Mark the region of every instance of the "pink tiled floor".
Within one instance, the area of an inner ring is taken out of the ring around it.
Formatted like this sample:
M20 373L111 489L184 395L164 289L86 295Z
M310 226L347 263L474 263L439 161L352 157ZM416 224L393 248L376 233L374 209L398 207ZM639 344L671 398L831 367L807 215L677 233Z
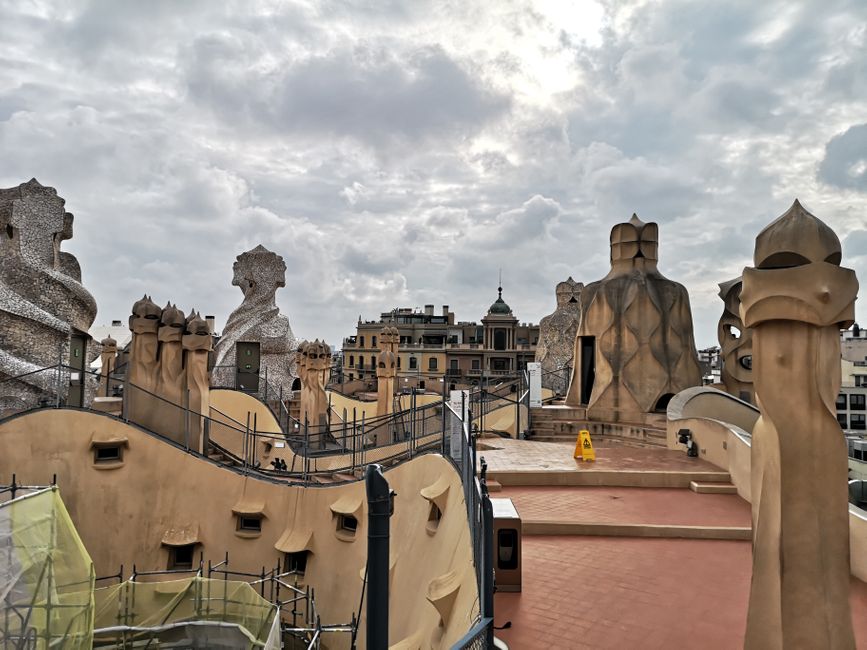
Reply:
M751 569L750 543L733 541L575 537L523 537L523 594L499 593L495 596L496 625L511 620L513 628L496 632L514 650L536 649L577 650L589 648L638 649L693 649L710 650L742 648ZM853 578L852 603L858 646L867 648L867 585Z
M750 505L737 495L698 494L686 489L595 487L504 487L500 492L492 493L491 497L507 497L512 499L523 521L568 521L586 523L659 524L713 526L751 526Z

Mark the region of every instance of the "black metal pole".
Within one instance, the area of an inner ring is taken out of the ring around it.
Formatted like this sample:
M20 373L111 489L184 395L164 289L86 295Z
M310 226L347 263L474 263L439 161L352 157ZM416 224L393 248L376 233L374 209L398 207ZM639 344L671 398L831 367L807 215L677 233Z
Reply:
M373 464L367 466L365 479L368 508L368 555L367 564L368 590L366 644L367 650L387 650L388 646L389 610L389 551L390 519L392 508L392 498L388 483L383 475L381 465Z
M492 504L485 488L481 497L482 541L483 549L482 553L481 600L481 617L494 619L494 551L493 528L493 515ZM486 647L494 648L494 628L493 620L486 630Z

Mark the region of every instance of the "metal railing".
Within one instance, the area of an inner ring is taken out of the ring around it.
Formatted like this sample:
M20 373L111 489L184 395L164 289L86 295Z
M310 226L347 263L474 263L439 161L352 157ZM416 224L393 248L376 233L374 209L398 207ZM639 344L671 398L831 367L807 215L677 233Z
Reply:
M249 413L245 422L240 422L211 406L207 415L190 408L189 391L182 391L178 403L127 381L124 386L123 410L119 416L99 411L104 415L133 423L191 453L205 457L222 455L223 462L245 473L255 472L271 477L307 485L353 480L374 452L376 462L388 465L430 451L440 451L442 444L442 403L417 406L414 400L411 409L373 418L359 417L354 409L352 416L335 416L333 409L329 412L330 424L314 426L290 416L284 402L279 401L278 417L282 420L280 432L261 430L255 413ZM285 446L292 450L292 466L262 466L263 450L273 451ZM63 387L63 375L70 367L60 364L35 371L49 374L58 387ZM37 407L59 408L67 405L59 392ZM24 408L2 414L6 416L32 409ZM16 377L0 379L0 386ZM100 374L84 373L98 379ZM335 480L335 473L343 476Z
M449 433L448 440L444 439L444 448L457 467L462 479L472 544L480 607L479 620L463 639L453 646L454 649L473 648L494 649L493 621L494 613L494 567L493 512L486 482L487 466L483 458L477 458L476 436L472 429L474 394L462 390L460 404L446 403L447 415L445 428Z

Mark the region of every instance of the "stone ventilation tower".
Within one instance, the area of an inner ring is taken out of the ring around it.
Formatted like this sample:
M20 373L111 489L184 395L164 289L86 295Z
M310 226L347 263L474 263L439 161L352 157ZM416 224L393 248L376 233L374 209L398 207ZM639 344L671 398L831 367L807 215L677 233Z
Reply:
M744 326L740 313L742 278L739 277L719 285L720 289L719 295L724 303L724 310L718 325L718 337L722 360L721 378L727 392L740 399L755 404L752 374L752 332Z
M575 338L580 320L581 306L581 295L584 285L570 277L565 281L558 283L555 290L557 306L554 312L541 320L539 342L536 351L536 361L541 363L543 373L542 386L553 390L559 395L565 394L569 381L569 374L572 364Z
M212 347L212 336L207 322L194 310L187 316L170 302L161 310L147 295L133 305L129 323L132 336L124 396L129 420L167 437L184 446L201 450L203 426L200 416L209 417L209 391L208 357Z
M0 378L30 374L22 379L0 383L0 411L33 407L43 399L56 399L58 384L55 372L34 372L62 361L73 369L64 374L59 397L62 402L79 407L87 402L96 388L96 379L88 382L84 373L98 353L87 333L96 315L96 301L82 284L79 263L73 255L60 250L62 242L72 238L73 215L65 210L65 202L53 188L44 186L34 179L11 189L0 189L0 336Z
M701 375L695 348L689 297L683 286L664 277L658 270L658 227L656 223L644 223L634 214L629 222L616 225L611 232L611 269L606 277L585 287L581 295L581 317L574 345L572 378L566 400L568 406L586 406L588 419L597 421L642 423L648 413L664 412L670 398L683 389L701 384Z
M300 397L300 422L307 423L309 427L317 427L321 432L327 428L328 420L328 409L329 405L326 388L331 368L332 355L329 346L323 341L317 340L312 342L304 341L299 345L297 352L297 371L302 385Z
M753 268L744 269L740 311L743 324L752 330L753 375L760 415L752 434L751 484L753 531L753 569L745 643L747 649L809 648L814 649L855 649L850 607L850 569L847 446L836 416L835 401L841 384L839 330L852 325L858 284L854 271L841 267L841 244L833 231L795 201L791 208L757 235Z
M248 390L253 383L253 393L264 388L257 380L267 373L268 380L278 392L281 387L287 396L292 390L292 381L296 374L293 359L297 344L287 317L281 314L275 298L276 290L286 285L286 266L282 257L260 246L239 255L233 267L234 271L233 285L238 286L244 294L243 302L231 313L215 349L215 370L213 378L214 385L239 386L239 375ZM255 359L252 364L241 362L238 349L243 351L244 359Z
M400 335L398 329L394 327L388 326L381 331L379 339L380 352L377 358L377 416L385 415L393 412L396 375L397 371L396 367Z

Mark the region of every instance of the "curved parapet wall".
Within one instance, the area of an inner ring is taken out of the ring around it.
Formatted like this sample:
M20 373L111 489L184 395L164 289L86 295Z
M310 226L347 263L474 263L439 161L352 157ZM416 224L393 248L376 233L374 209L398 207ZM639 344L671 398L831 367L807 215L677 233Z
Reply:
M0 190L0 331L3 335L0 347L0 378L34 373L24 378L0 383L0 411L36 406L40 398L49 393L54 398L58 387L56 372L35 372L42 368L70 362L70 335L77 334L84 338L96 315L96 301L82 284L80 266L74 256L60 250L61 242L72 238L73 215L65 210L65 200L58 196L54 188L44 186L34 179L17 187ZM88 365L99 354L93 345L87 345L80 352ZM61 385L61 400L66 398L67 388Z
M667 438L668 448L685 451L685 446L677 443L677 432L682 429L688 429L699 448L700 457L729 472L732 484L736 486L739 495L752 504L751 481L751 431L759 413L753 406L726 393L710 387L695 387L681 392L672 399L668 408ZM851 574L861 580L867 581L867 512L850 504L849 511L850 551ZM729 416L747 427L726 420Z
M697 386L682 391L673 397L667 408L667 416L669 421L693 417L708 418L735 425L748 434L751 434L759 413L758 409L747 402L717 389L706 386Z
M16 472L20 480L32 482L56 474L72 518L94 562L98 576L116 573L121 564L141 570L166 570L177 547L193 544L196 559L221 561L228 551L231 570L258 574L263 567L284 566L289 553L306 553L306 569L298 582L315 588L317 606L323 624L348 623L358 607L366 559L367 515L364 486L361 482L331 487L300 487L252 476L221 466L110 416L77 410L45 409L0 422L0 475ZM396 641L416 636L421 647L448 648L468 630L478 616L478 598L467 514L460 477L450 462L437 455L423 455L387 471L386 477L396 494L391 522L391 639ZM448 582L454 598L447 621L427 596L447 573L455 576ZM122 449L118 459L99 461L94 449L111 443ZM440 497L438 518L432 521L428 497L434 485ZM240 517L260 520L259 531L240 529ZM334 647L349 647L340 636L333 636ZM347 516L355 519L354 528L346 523Z

